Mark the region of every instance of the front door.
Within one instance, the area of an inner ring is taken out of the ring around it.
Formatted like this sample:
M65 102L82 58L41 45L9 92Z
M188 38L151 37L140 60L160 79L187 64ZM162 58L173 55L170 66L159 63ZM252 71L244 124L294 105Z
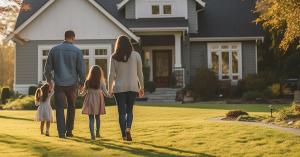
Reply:
M168 87L170 86L172 71L172 50L154 50L152 51L153 55L153 76L156 87L160 88L164 87Z

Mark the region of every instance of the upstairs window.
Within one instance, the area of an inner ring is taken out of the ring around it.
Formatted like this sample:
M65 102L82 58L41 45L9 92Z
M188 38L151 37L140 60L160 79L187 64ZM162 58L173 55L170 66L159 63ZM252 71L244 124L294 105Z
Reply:
M163 13L166 15L171 15L172 13L172 6L170 5L164 5L163 8Z
M159 5L152 5L152 15L159 15L160 13L160 9Z

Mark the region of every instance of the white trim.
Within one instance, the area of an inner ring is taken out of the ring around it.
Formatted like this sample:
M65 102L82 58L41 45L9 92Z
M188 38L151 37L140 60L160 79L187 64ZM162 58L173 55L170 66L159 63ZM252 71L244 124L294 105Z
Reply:
M181 54L182 49L181 42L181 35L182 37L181 33L176 33L174 34L175 40L175 66L173 67L177 68L181 68L182 66L182 62L181 58L182 52Z
M130 0L123 0L123 1L117 4L117 6L118 10L122 9ZM201 5L203 7L207 6L206 5L206 3L201 0L194 0Z
M54 0L50 0L44 5L36 12L28 19L20 26L15 30L15 34L19 33L21 30L22 30L36 18L43 12L52 4L54 4L52 3L56 1Z
M196 0L197 4L198 3L203 7L207 6L206 5L206 3L201 0Z
M124 31L132 38L136 41L139 42L140 38L137 36L126 27L122 24L116 19L108 12L101 6L96 2L93 0L87 0L92 4L106 16L113 22L118 26Z
M191 37L190 40L191 42L202 41L242 41L257 40L262 40L263 42L264 38L265 37L261 37L257 36L259 37Z
M130 28L131 31L136 32L141 32L146 31L151 32L164 31L168 32L173 31L188 31L188 27L147 27L143 28Z
M14 91L20 93L21 94L28 95L28 93L29 87L33 86L37 86L37 84L15 84L13 85L14 87Z
M223 50L228 51L230 55L229 56L229 79L223 79L222 76L222 58L219 57L219 71L217 75L218 75L219 80L229 80L236 81L231 77L233 76L232 71L232 57L231 52L234 50L236 50L238 53L239 60L238 61L238 72L239 78L237 79L241 79L243 78L242 59L242 43L240 42L216 42L214 43L207 43L207 50L208 68L211 69L212 67L212 57L211 59L212 47L214 46L218 46L218 48L213 51L215 51L220 54L222 51ZM228 49L223 49L219 47L223 45L228 45L229 47ZM237 49L234 49L230 48L231 45L236 45L237 47Z
M109 19L125 32L132 38L136 41L138 42L141 39L137 36L126 27L122 24L116 19L108 12L101 6L96 2L93 0L87 0L100 11ZM30 23L43 12L54 2L56 1L54 0L50 0L44 5L35 13L20 26L14 31L14 34L16 34L23 30L26 26ZM11 38L14 36L10 36ZM10 40L9 37L8 40Z
M123 0L123 1L117 4L117 6L118 10L122 9L130 0Z
M112 50L112 45L110 44L76 44L74 45L80 49L89 49L89 56L84 56L84 59L89 59L89 66L95 65L95 60L98 59L107 59L107 73L109 70L109 59L111 58ZM44 59L45 59L43 55L42 57L42 51L45 50L50 50L56 45L38 45L38 82L43 81L43 71L42 66L43 68L42 61ZM96 56L95 53L95 49L106 49L107 51L107 55Z

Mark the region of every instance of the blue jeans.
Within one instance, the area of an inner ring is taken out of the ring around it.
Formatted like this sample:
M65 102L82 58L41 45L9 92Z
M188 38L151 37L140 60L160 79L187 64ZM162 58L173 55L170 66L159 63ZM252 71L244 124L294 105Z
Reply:
M135 102L135 100L137 96L137 92L133 92L129 91L129 92L116 93L114 94L118 108L119 118L119 124L121 129L122 137L126 137L126 128L131 128L133 119L133 106Z
M94 122L96 118L96 132L99 132L100 130L100 115L89 115L89 125L91 136L95 137L93 136L95 136L94 131Z

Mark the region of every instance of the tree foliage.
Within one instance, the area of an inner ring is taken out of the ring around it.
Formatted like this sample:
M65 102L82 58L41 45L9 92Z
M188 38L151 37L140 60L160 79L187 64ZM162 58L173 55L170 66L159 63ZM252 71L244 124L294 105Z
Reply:
M260 14L256 21L257 23L261 23L263 27L271 32L277 32L278 34L282 34L282 39L280 43L279 47L285 51L287 51L290 46L296 43L299 49L300 47L300 0L258 0L256 7L256 11Z

